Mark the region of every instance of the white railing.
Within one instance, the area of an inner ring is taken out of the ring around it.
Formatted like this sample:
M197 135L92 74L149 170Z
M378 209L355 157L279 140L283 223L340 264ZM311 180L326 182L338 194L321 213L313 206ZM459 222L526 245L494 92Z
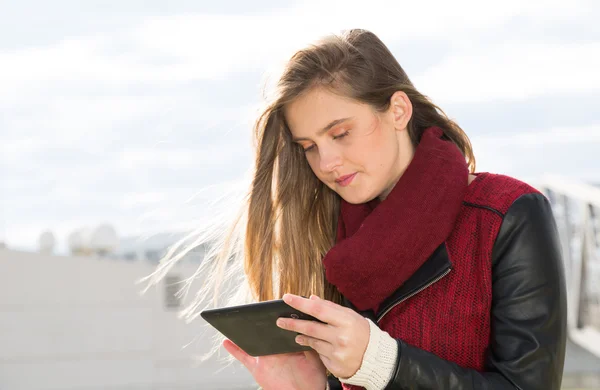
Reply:
M567 291L568 309L568 315L567 319L569 335L574 342L600 357L600 188L562 177L547 176L537 186L548 197L552 204L562 244Z

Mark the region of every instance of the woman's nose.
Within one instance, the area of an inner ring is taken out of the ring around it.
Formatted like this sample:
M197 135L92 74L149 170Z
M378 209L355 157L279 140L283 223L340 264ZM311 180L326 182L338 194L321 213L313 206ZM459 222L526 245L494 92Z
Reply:
M320 157L320 169L324 172L328 173L333 171L340 166L342 161L341 154L333 148L323 148L319 149L320 154L319 159Z

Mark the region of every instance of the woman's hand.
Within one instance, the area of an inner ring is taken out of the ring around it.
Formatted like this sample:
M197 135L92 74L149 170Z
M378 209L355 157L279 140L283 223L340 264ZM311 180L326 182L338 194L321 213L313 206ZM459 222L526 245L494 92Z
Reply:
M289 305L324 322L324 324L314 321L309 321L286 318L280 318L276 324L282 328L303 334L296 339L299 344L309 346L315 350L328 370L338 378L348 378L352 376L359 370L369 341L370 331L368 321L363 317L351 309L336 304L313 295L310 299L286 293L282 299Z
M327 380L325 368L316 352L311 351L255 357L249 355L228 339L222 343L226 350L244 365L251 373L258 385L265 390L279 390L283 389L290 390L321 390L326 388Z

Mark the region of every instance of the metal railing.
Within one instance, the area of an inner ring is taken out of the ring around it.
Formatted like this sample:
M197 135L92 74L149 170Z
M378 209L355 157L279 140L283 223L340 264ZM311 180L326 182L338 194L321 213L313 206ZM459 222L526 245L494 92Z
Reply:
M567 319L569 335L573 341L594 354L600 357L600 187L585 184L564 178L558 177L546 177L537 186L548 198L552 205L562 244L567 291L568 307L568 315Z

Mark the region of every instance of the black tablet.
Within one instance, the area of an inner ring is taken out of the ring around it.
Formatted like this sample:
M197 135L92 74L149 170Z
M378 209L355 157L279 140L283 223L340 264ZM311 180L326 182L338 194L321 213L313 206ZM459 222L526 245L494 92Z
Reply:
M299 345L294 341L298 333L279 328L276 324L277 319L281 317L320 321L313 317L299 311L286 304L282 299L236 306L201 311L201 316L211 325L251 356L261 356L310 350L310 347Z

